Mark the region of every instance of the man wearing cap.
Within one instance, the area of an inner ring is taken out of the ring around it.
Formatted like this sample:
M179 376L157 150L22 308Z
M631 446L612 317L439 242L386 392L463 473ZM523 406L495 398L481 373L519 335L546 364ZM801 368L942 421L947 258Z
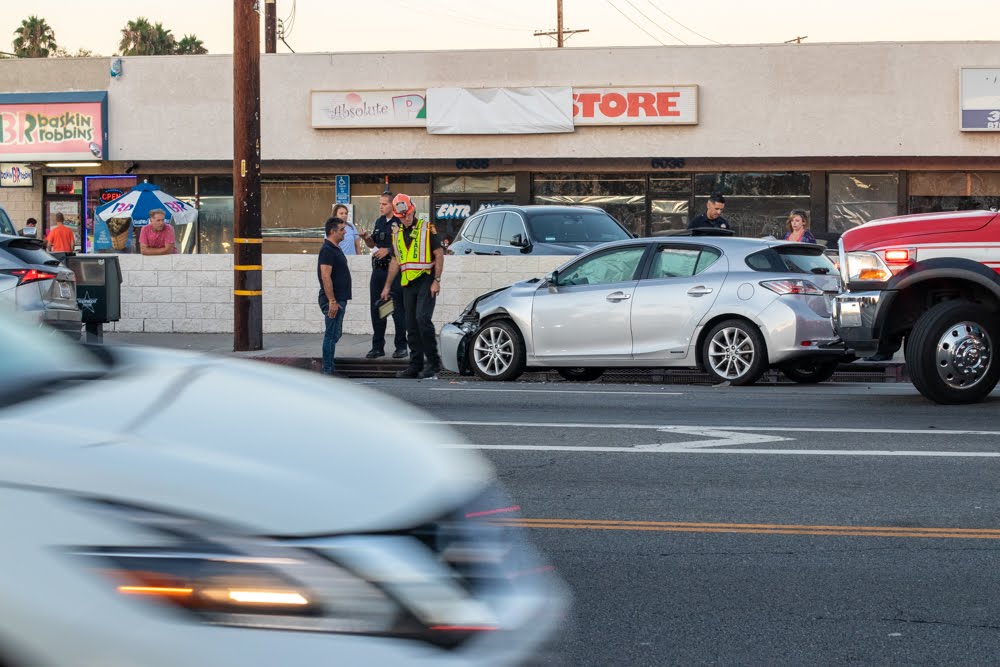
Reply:
M375 221L371 234L364 230L360 232L362 240L371 250L372 273L370 279L370 306L373 331L372 346L365 358L372 359L384 356L385 335L387 327L387 318L380 318L378 311L378 301L385 283L392 257L393 226L398 224L398 220L394 217L392 203L394 195L387 191L380 196L379 208L381 216ZM391 293L394 306L392 316L395 330L393 358L399 359L407 357L406 322L400 281L398 275L392 285Z
M443 251L433 226L428 221L416 219L415 206L408 195L398 193L392 201L392 210L401 223L395 227L393 235L393 253L386 281L381 294L383 300L389 297L393 281L397 274L401 275L402 294L407 325L407 335L410 351L410 362L406 370L397 373L398 378L431 378L441 369L434 324L432 320L435 301L439 291L443 267Z

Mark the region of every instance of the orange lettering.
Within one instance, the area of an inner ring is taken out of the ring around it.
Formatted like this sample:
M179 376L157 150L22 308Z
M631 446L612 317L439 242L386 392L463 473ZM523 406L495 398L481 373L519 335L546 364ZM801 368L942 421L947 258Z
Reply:
M676 109L677 104L677 100L680 96L680 92L659 92L657 95L657 107L659 116L681 116L680 111Z
M644 117L657 117L657 111L655 106L656 98L652 93L634 93L628 93L628 117L638 117L640 110L644 112Z
M600 94L596 93L583 93L581 94L574 95L575 100L580 103L582 112L580 115L585 118L593 118L595 114L595 106L600 99ZM576 105L574 105L574 116L578 115Z
M602 96L599 109L603 115L607 117L612 118L620 116L626 112L628 105L624 96L618 93L609 93Z

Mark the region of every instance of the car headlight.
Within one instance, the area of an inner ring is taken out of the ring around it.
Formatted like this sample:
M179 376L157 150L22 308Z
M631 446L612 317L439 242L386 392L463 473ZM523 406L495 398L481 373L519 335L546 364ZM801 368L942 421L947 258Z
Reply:
M391 636L423 640L440 646L454 646L476 634L499 629L499 620L484 596L477 596L459 574L416 537L408 534L351 535L289 541L246 535L216 524L114 503L86 500L84 506L107 517L134 526L142 546L86 546L69 549L71 554L106 581L111 592L165 608L207 624L268 629Z
M887 281L892 277L892 273L880 256L872 252L857 251L847 253L845 257L845 266L841 268L845 281L849 282L860 281Z

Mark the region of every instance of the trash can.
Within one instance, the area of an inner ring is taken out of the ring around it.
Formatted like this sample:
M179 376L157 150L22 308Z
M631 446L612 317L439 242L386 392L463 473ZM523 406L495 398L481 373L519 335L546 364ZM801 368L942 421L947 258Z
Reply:
M113 255L73 255L66 257L66 265L76 274L77 299L87 334L87 342L103 342L103 324L119 320L121 316L121 289L122 277L118 257Z

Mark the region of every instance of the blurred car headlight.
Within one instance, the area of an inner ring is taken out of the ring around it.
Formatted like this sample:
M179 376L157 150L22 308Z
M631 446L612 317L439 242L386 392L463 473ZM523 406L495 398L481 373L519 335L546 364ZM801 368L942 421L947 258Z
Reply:
M846 282L861 281L886 281L892 277L892 273L879 255L873 252L858 251L846 253L844 266L840 269Z
M417 534L371 534L323 537L290 541L246 535L216 524L114 503L85 500L84 504L91 510L133 526L148 546L93 545L73 548L69 552L102 578L115 594L147 602L208 624L251 628L390 636L421 640L445 647L455 646L477 634L499 629L499 620L485 595L478 595L467 579L438 550L430 549ZM476 567L490 567L507 547L476 538L466 546L485 551L472 558Z
M794 294L798 295L821 296L825 293L818 287L810 281L798 279L786 279L782 280L761 281L760 285L780 295Z

